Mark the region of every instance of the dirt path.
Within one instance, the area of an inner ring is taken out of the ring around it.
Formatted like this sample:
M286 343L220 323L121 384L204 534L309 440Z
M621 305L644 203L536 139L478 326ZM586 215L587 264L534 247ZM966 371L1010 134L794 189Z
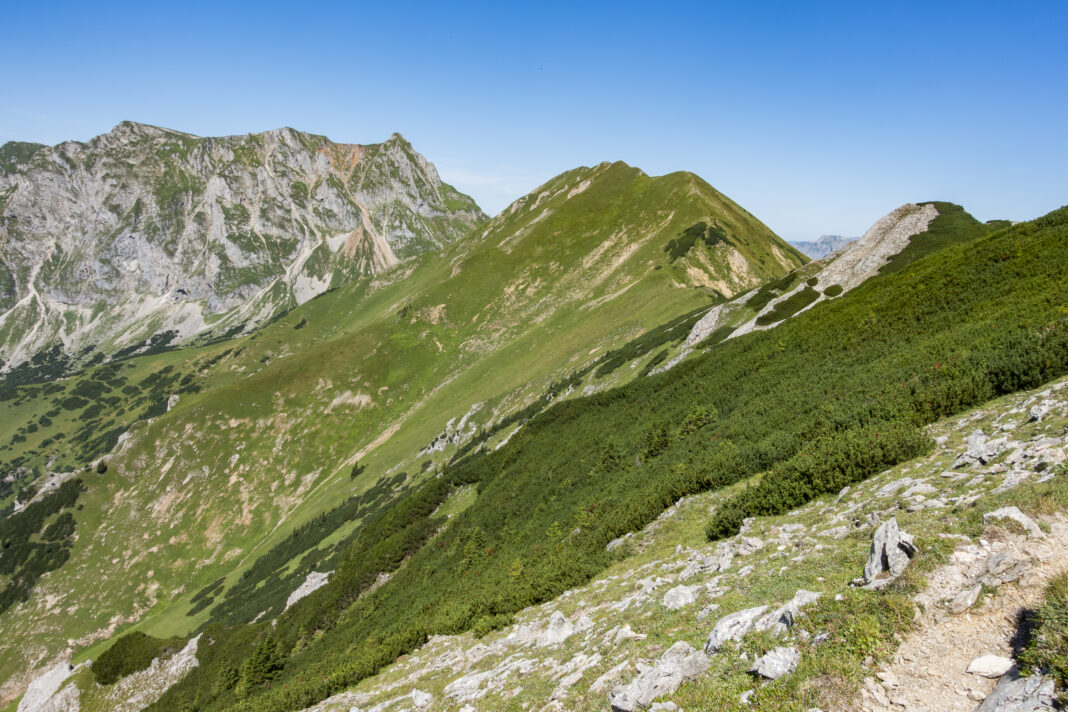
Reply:
M862 689L856 708L871 712L905 709L909 712L972 712L993 689L997 680L966 673L969 663L981 655L990 654L1013 657L1012 640L1022 613L1040 603L1046 581L1068 568L1068 519L1061 513L1045 520L1050 526L1050 531L1043 539L1028 539L1022 535L993 530L993 536L977 545L959 545L950 563L930 575L928 588L917 598L923 611L917 627L900 647L892 662L881 669ZM1017 582L1001 584L996 595L989 595L967 611L953 616L946 609L946 602L968 587L984 570L989 557L1000 552L1032 561L1032 567Z

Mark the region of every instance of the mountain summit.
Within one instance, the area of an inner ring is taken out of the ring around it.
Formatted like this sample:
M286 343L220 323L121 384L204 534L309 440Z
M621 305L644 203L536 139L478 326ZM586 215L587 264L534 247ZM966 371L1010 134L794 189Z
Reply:
M208 138L124 120L109 132L84 143L69 141L53 147L9 142L0 149L0 357L12 365L60 342L69 353L91 348L116 349L156 336L163 340L181 339L209 330L219 333L261 321L355 277L382 272L408 257L449 244L487 218L472 200L441 181L434 166L397 133L378 145L339 144L325 137L284 128L257 134Z

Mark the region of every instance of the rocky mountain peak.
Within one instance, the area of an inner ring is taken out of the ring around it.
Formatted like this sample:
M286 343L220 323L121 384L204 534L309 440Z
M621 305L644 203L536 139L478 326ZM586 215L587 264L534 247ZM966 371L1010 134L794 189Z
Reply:
M0 300L0 357L9 367L58 342L73 351L91 344L117 349L166 331L182 339L214 327L228 330L256 323L347 281L387 269L402 260L455 241L487 218L472 200L441 181L434 166L397 133L381 144L350 145L285 127L257 134L208 138L125 120L108 132L85 142L69 141L50 148L7 144L0 161L0 282L12 284Z

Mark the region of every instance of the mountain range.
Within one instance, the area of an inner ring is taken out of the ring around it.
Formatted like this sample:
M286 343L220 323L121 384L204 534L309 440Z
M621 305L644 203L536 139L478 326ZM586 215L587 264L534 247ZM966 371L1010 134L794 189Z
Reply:
M716 567L701 558L744 549L748 531L932 452L928 430L961 412L1067 375L1064 310L1065 211L1026 223L978 222L960 206L931 200L896 207L859 238L812 262L736 203L690 172L653 176L619 161L577 168L550 179L490 219L396 133L383 144L347 145L289 129L210 139L125 121L103 137L51 147L9 143L0 148L0 206L4 278L0 346L5 362L0 388L0 695L12 709L248 710L349 709L632 709L630 661L660 654L698 620L655 611L631 621L651 646L615 659L620 624L605 644L517 667L541 682L490 692L488 672L461 695L455 676L419 690L411 679L389 687L407 657L441 645L443 660L476 635L492 648L551 649L579 631L601 640L613 608L583 605L584 616L545 623L534 614L619 571L656 580L666 555L647 565L641 545L662 525L693 551L702 591L714 591ZM909 590L892 588L875 600L834 588L846 584L844 559L824 562L821 594L842 594L845 618L911 602ZM817 650L790 638L809 660L833 654L859 669L871 652L850 633ZM719 603L726 615L764 596L731 570ZM754 690L762 704L828 701L779 682ZM901 630L877 622L865 635L882 652ZM725 674L710 695L738 696L743 678ZM849 542L868 547L867 519L849 520ZM682 509L690 513L682 530L667 522ZM721 658L739 666L741 647ZM528 618L545 630L522 632Z

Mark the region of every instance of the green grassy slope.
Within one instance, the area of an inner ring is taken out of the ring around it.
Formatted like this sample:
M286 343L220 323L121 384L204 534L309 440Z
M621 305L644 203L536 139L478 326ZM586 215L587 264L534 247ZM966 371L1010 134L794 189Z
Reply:
M645 525L681 495L726 485L765 471L804 475L806 464L832 458L843 475L859 478L922 450L927 443L916 427L1006 392L1031 387L1068 372L1068 279L1060 267L1068 260L1068 208L961 245L865 283L842 298L821 304L775 328L726 342L673 371L583 399L565 401L528 423L503 449L469 461L415 488L363 523L331 582L280 617L276 625L209 626L205 633L214 643L198 669L162 699L156 708L288 710L306 706L365 677L434 634L491 628L522 607L547 599L593 576L612 560L604 546L615 537ZM283 652L282 668L271 681L249 674L247 684L231 690L216 684L223 663L247 658L268 638ZM792 482L817 486L824 480L777 479L782 487L756 491L760 513L812 495L788 489ZM476 482L478 496L448 522L431 513L458 488L465 492ZM370 591L383 572L393 572L391 580Z
M440 438L447 421L468 415L467 436L543 399L549 386L656 327L796 266L802 259L756 220L689 173L653 178L620 163L572 171L538 189L476 235L403 264L388 275L365 278L311 300L248 337L97 366L71 379L10 390L0 404L0 459L27 470L7 491L7 503L42 470L80 469L107 452L71 440L131 433L107 458L106 473L86 472L70 561L38 582L31 601L13 608L4 619L0 678L36 662L16 653L32 643L44 658L73 641L81 659L94 656L131 623L160 638L188 633L207 620L212 609L250 586L234 586L251 570L261 608L241 607L241 615L274 614L307 572L335 567L358 523L379 515L390 498L440 469L456 452L456 428ZM664 249L684 231L701 221L719 225L728 242L694 245L692 265ZM80 596L62 611L34 604L72 591ZM593 385L629 379L639 372L624 366ZM67 401L71 394L92 389L94 402ZM730 260L746 266L743 274L725 269ZM443 449L425 451L437 439Z

